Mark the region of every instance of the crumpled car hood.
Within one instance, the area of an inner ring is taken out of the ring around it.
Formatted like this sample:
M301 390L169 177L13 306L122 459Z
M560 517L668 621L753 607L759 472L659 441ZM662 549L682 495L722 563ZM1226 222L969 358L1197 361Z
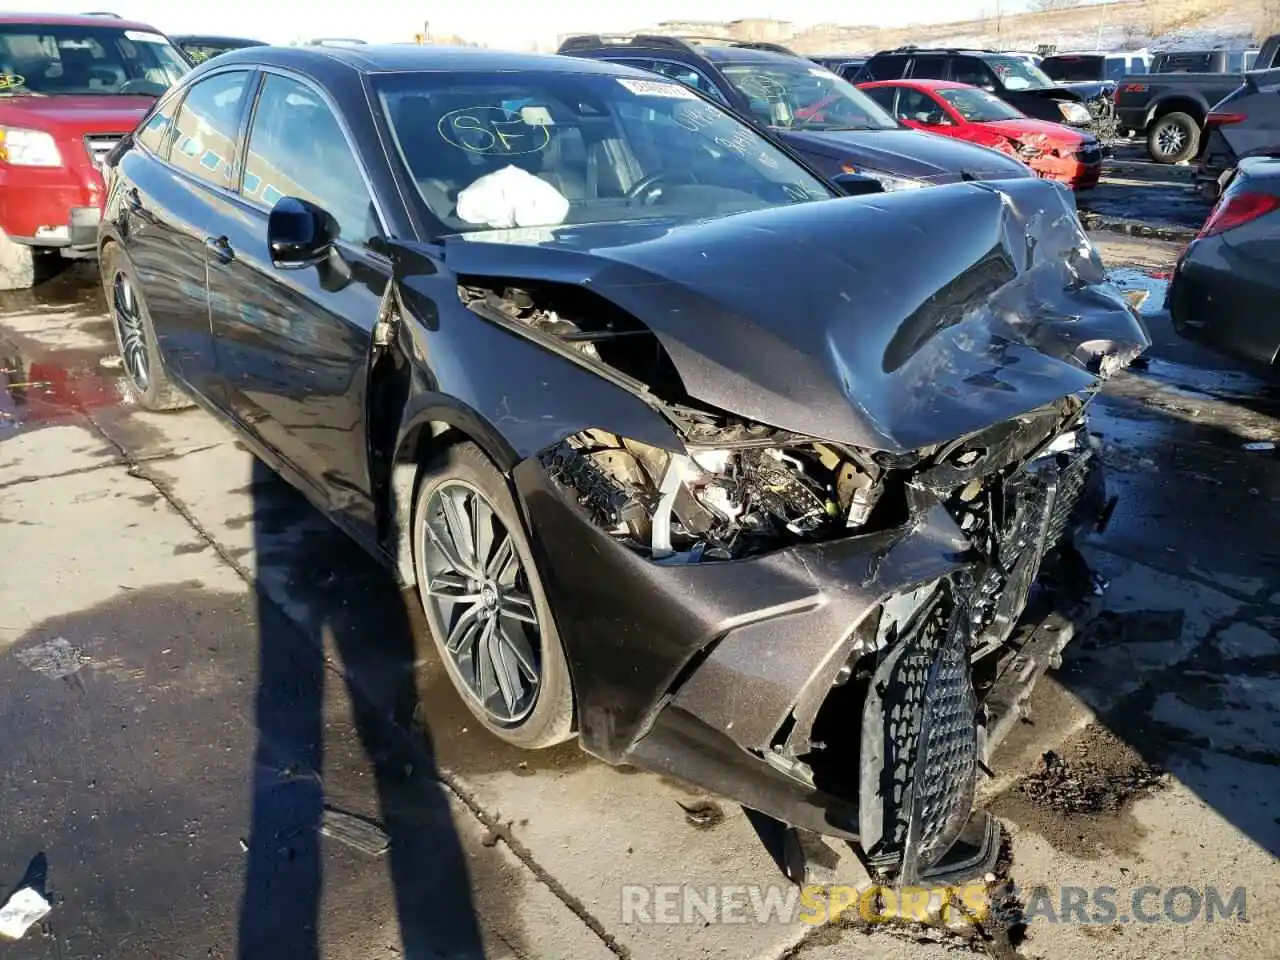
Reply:
M792 130L773 132L794 148L802 152L822 155L838 161L850 161L856 166L865 166L892 174L911 177L934 183L959 182L966 174L973 179L1025 178L1031 176L1025 165L1013 158L983 147L946 137L912 130L853 131L816 132Z
M654 221L470 234L444 240L444 265L458 276L579 283L628 311L654 331L670 355L690 396L727 412L805 435L889 452L903 452L950 440L1094 386L1099 379L1149 346L1148 334L1134 309L1105 281L1101 264L1082 231L1069 192L1047 181L1025 180L991 184L962 184L917 191L805 203L680 225Z

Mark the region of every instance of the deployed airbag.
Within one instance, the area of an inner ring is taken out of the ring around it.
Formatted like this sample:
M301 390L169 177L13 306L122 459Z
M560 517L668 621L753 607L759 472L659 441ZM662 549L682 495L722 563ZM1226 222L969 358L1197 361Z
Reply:
M552 185L516 166L509 166L479 178L459 193L457 204L457 216L469 224L483 224L492 228L532 227L557 225L563 222L569 211L569 201Z

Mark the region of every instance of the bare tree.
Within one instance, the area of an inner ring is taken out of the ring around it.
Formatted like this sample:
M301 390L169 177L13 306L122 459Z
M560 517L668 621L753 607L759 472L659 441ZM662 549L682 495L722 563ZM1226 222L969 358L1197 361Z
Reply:
M1258 41L1262 41L1274 34L1280 32L1280 0L1263 0L1256 32Z

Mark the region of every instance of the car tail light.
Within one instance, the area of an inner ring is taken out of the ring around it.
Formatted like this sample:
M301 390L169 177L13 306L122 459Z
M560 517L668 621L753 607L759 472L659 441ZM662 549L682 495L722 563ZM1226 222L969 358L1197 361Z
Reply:
M1215 206L1197 235L1197 240L1220 234L1240 227L1280 208L1280 197L1269 194L1243 192L1235 195L1224 195Z
M1247 119L1247 115L1243 113L1225 112L1211 112L1206 115L1206 125L1228 125L1242 122Z

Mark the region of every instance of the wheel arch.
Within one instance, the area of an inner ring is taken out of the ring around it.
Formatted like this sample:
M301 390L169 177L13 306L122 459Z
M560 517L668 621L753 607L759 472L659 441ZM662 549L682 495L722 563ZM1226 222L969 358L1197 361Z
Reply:
M452 398L436 397L411 406L402 419L392 461L386 510L385 545L394 561L396 573L403 586L413 586L416 582L413 552L412 519L414 502L423 466L450 446L468 442L474 443L507 479L520 459L508 442L472 410Z
M1147 123L1148 127L1163 117L1171 113L1180 112L1185 113L1193 119L1199 126L1203 127L1205 117L1208 111L1206 106L1201 102L1193 98L1182 95L1174 95L1158 101L1150 108Z

